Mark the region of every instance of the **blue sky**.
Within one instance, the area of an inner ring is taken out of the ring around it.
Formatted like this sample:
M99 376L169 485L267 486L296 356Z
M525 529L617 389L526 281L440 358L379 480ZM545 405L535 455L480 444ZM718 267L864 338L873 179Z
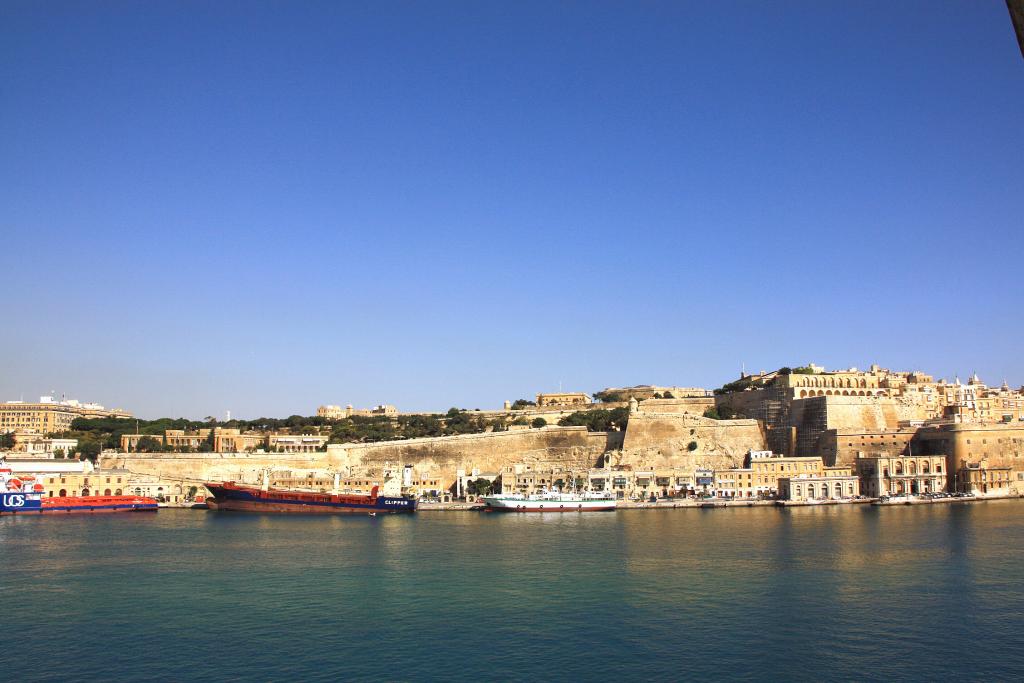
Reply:
M0 8L0 226L4 255L0 399L29 398L53 390L154 416L310 414L320 403L395 404L402 410L484 408L551 389L584 390L641 383L718 386L739 372L812 362L832 367L880 365L1024 383L1021 179L1024 67L1004 2L583 3L6 2Z

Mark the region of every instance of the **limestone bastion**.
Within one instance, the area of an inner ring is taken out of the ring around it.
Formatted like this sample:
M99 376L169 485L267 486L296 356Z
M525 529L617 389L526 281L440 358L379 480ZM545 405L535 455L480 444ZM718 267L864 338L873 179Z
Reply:
M104 468L124 468L134 473L191 483L226 480L257 483L263 471L270 470L277 476L301 477L311 472L326 473L337 472L346 477L380 478L385 469L399 464L412 466L414 479L439 478L445 488L455 483L458 470L497 474L515 463L530 463L535 469L551 467L582 471L609 463L637 468L662 467L690 470L700 467L717 468L740 466L748 449L762 450L766 440L757 420L714 420L687 413L653 411L649 409L631 414L625 432L588 432L585 427L552 426L536 429L370 443L332 444L326 452L283 454L259 453L123 453L102 455L100 465Z

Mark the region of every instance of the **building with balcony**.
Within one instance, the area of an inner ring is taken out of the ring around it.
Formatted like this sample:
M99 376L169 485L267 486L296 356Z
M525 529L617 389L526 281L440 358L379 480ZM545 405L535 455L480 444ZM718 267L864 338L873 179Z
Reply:
M851 474L833 474L829 473L824 476L808 475L780 478L778 482L778 497L782 500L805 502L820 500L837 500L850 499L860 495L860 478Z
M941 492L947 490L948 478L945 456L929 455L914 456L902 455L860 455L856 461L856 472L861 481L861 489L866 496L874 497Z

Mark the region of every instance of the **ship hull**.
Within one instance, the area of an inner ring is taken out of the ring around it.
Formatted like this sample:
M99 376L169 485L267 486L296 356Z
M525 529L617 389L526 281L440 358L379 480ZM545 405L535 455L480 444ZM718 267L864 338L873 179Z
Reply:
M6 493L0 499L0 515L40 515L94 514L132 512L156 511L158 506L156 499L131 496L43 497L37 494Z
M265 490L234 485L206 483L212 495L206 502L211 510L268 513L336 514L408 514L416 511L416 500L398 497L319 494L299 491Z

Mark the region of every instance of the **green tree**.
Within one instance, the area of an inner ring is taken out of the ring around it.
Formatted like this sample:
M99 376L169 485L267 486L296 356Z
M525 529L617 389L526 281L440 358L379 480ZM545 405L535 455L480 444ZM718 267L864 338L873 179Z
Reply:
M542 417L536 417L531 423L531 427L536 428L542 428L548 424L546 420Z
M628 420L629 412L627 407L620 407L612 409L597 409L585 411L577 411L559 420L558 424L564 426L586 426L589 431L608 431L625 429Z
M97 459L101 451L100 443L93 441L85 441L87 442L80 443L76 452L82 458L95 462Z
M445 422L444 433L451 435L472 433L476 430L474 421L466 412L453 407L445 414Z
M53 452L55 459L65 459L65 450L62 448L56 448Z
M0 449L10 449L14 448L15 444L15 437L13 432L8 432L0 434Z
M466 483L466 491L471 495L489 495L492 491L493 486L492 482L482 477L480 477L475 480L471 480Z
M147 453L159 452L165 450L162 442L151 436L146 435L139 439L136 445L136 452Z
M750 377L744 377L740 379L726 384L719 388L714 390L715 395L719 395L736 392L764 388L770 384L761 379L756 380Z
M441 421L436 416L430 415L411 415L409 416L401 416L398 420L399 428L403 437L408 438L416 438L440 436L443 432L443 426Z
M519 410L536 405L536 402L526 399L518 399L512 403L511 408L513 410Z
M216 418L211 417L207 417L208 423L209 433L206 439L202 443L199 448L201 452L213 452L215 451L217 424Z
M717 408L713 406L706 409L703 414L704 417L713 419L717 420L721 419L719 412Z

